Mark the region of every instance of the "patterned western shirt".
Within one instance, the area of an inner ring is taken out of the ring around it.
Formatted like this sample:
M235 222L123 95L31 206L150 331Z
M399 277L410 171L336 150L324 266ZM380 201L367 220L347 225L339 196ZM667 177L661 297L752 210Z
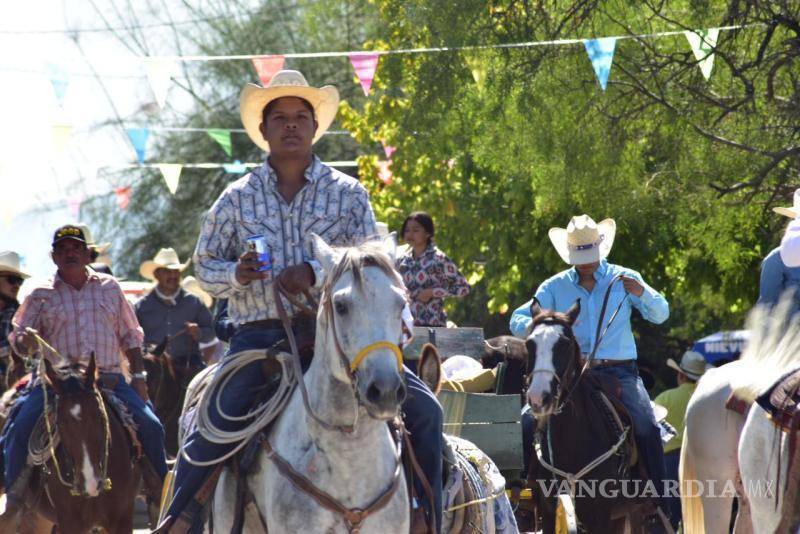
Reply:
M88 279L79 291L61 279L58 274L51 280L37 287L27 296L14 317L14 328L9 340L11 341L28 327L35 329L59 354L73 361L87 361L94 352L100 371L118 373L121 369L122 351L142 346L143 334L132 307L127 301L117 281L111 276L95 272L87 269ZM57 363L59 357L46 351L48 359ZM17 350L23 355L25 350Z
M470 292L470 286L451 259L450 259L431 242L425 250L419 257L415 257L411 248L397 260L397 269L402 274L404 282L411 298L411 309L414 319L414 324L418 326L446 326L447 317L444 308L444 297L464 297ZM432 289L433 297L426 304L418 299L418 294L424 289Z
M272 291L272 280L285 268L313 260L311 234L316 233L332 246L354 246L377 234L375 219L366 190L357 180L325 165L315 156L305 172L307 182L289 204L277 191L277 175L268 162L230 185L221 195L205 217L194 257L197 278L204 289L216 298L227 298L229 318L237 325L258 320L278 318ZM241 285L235 278L237 259L245 250L247 236L264 234L272 261L272 278L251 281L248 285ZM316 262L312 262L316 278L312 293L318 294L323 282L323 275Z
M15 301L10 302L6 301L6 306L0 310L0 357L4 357L8 355L9 343L8 339L7 339L13 328L12 319L19 306L19 304Z

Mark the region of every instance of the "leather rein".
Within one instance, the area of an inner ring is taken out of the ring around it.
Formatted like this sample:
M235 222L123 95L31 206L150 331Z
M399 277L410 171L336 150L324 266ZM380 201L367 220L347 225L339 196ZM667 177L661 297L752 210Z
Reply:
M332 425L315 414L310 404L304 380L297 343L293 332L291 323L282 301L282 295L302 312L315 318L317 305L313 297L307 290L303 293L309 305L301 301L283 287L279 280L275 279L273 283L273 293L279 317L284 327L291 349L293 366L305 409L309 416L326 430L352 434L355 430L358 414L358 391L356 383L356 373L358 366L369 353L380 348L390 348L398 361L398 370L403 373L402 354L399 344L383 341L371 344L361 349L351 364L339 344L330 296L323 292L323 307L329 318L338 355L348 372L352 389L357 401L354 422L350 425ZM308 495L321 506L327 510L342 517L351 533L358 534L363 523L367 518L387 505L394 495L398 487L402 470L402 439L398 434L404 432L401 427L392 433L395 443L395 467L391 482L366 508L348 508L337 499L318 487L309 479L295 469L273 449L266 435L262 433L258 439L268 459L276 466L278 470L295 488Z

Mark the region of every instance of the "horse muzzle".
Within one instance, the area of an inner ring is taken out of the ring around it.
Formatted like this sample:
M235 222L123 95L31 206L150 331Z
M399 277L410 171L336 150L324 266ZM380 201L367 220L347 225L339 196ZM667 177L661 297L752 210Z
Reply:
M405 382L400 374L395 371L373 372L368 379L359 381L359 396L363 405L371 417L381 420L388 420L394 418L398 412L400 406L405 399L407 391Z

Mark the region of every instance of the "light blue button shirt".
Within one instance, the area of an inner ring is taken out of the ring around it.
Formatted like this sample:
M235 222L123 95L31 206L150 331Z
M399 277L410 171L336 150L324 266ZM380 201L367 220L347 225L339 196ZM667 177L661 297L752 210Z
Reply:
M602 260L594 275L596 284L591 293L580 285L577 271L573 267L550 278L540 285L535 295L542 308L565 312L580 298L581 304L580 314L572 328L583 353L588 354L593 350L598 321L606 291L612 280L619 274L635 279L643 285L644 291L640 298L629 294L603 339L595 357L599 359L610 359L625 360L637 358L637 351L630 323L631 311L635 306L646 320L656 324L664 322L669 317L669 307L666 298L645 283L638 272ZM510 322L511 333L518 337L524 337L525 330L531 321L531 299L513 312ZM610 295L604 320L606 325L626 294L621 280L614 283Z
M794 290L794 305L791 313L797 312L800 308L800 292L796 291L800 288L800 267L787 267L781 259L780 250L780 246L771 251L762 262L760 280L760 292L758 304L773 306L777 303L783 292L790 289Z

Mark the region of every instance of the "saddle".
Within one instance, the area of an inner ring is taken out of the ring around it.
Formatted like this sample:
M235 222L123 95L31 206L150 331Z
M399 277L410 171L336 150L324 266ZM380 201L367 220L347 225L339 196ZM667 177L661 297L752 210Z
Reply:
M621 384L617 378L608 374L588 369L581 378L593 391L592 399L598 412L604 415L604 419L609 429L617 436L623 432L626 427L630 428L623 449L628 457L627 465L631 467L637 465L638 459L638 451L634 436L634 423L627 409L621 400ZM638 464L643 479L647 479L643 462Z

